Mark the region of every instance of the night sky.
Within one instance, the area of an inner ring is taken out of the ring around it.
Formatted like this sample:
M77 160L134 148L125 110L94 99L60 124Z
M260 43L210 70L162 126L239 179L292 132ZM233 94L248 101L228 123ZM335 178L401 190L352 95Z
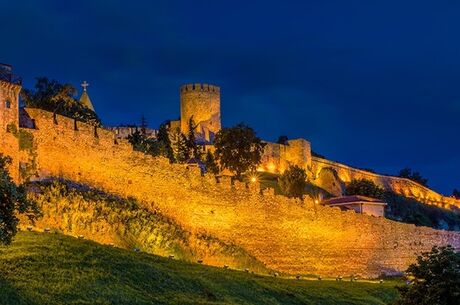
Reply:
M225 127L244 121L254 128L263 139L275 141L279 135L287 135L291 138L303 137L312 142L312 149L330 159L392 175L407 166L419 171L429 179L429 185L440 192L450 195L454 187L460 188L460 139L460 2L452 0L422 1L345 1L341 0L295 1L125 1L2 1L0 7L1 27L0 62L12 64L16 74L23 76L25 88L33 86L35 76L43 76L78 85L85 79L91 84L88 90L95 108L105 125L137 122L143 113L153 128L166 119L176 119L179 115L179 85L186 83L202 82L221 86L222 120Z

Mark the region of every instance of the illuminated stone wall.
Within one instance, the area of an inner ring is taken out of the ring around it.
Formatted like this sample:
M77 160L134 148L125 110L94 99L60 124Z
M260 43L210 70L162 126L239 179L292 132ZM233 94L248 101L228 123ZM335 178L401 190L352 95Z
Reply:
M289 140L287 145L269 142L265 142L265 145L259 170L275 173L283 173L288 168L290 164L298 166L302 168L309 169L311 166L311 143L303 139L295 139L293 140Z
M402 271L415 259L416 253L429 250L434 245L451 244L460 249L460 234L417 227L410 225L315 205L311 199L296 201L275 195L269 190L260 195L257 186L252 184L250 189L238 182L233 188L227 178L216 184L214 177L201 177L198 169L172 164L162 158L155 158L133 151L127 142L114 142L113 135L108 131L91 127L76 121L57 115L57 125L53 121L52 114L37 109L27 109L27 113L35 120L36 129L28 130L33 136L34 145L31 150L37 155L36 160L37 171L41 177L56 176L82 182L122 196L131 196L141 201L145 207L153 211L158 209L192 233L204 232L226 243L236 245L272 269L291 274L318 274L330 276L356 274L367 276L376 276L383 272L390 274ZM204 263L221 266L224 262L205 259Z
M208 142L213 140L214 136L221 128L220 95L220 88L216 86L205 84L187 84L180 87L181 119L181 131L185 134L187 134L189 127L189 119L193 116L194 123L198 125L196 132L197 139L205 140Z
M312 157L311 176L312 182L324 188L335 195L340 195L344 190L344 184L356 179L367 179L384 188L405 196L415 198L419 201L428 204L449 209L455 209L460 208L460 201L450 197L446 197L409 179L391 176L385 176L354 168L339 163L316 157Z

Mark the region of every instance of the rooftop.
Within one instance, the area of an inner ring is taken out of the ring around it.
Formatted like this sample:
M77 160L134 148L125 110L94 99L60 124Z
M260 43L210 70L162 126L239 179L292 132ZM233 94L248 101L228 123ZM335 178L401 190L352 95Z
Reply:
M346 196L336 197L328 199L322 201L322 204L333 205L337 205L357 203L358 202L362 203L381 204L386 204L385 202L379 199L358 195L355 195L351 196Z

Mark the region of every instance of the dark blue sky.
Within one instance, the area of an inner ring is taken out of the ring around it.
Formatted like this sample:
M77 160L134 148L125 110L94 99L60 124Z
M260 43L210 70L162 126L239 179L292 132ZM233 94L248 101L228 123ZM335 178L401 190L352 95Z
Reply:
M179 85L190 82L204 82L219 85L222 89L222 118L225 127L243 121L256 129L259 135L266 140L275 140L283 133L292 138L303 137L311 141L313 149L333 160L386 173L395 173L405 165L416 169L429 179L430 186L449 195L454 187L460 188L460 120L460 2L454 0L420 1L327 1L171 1L33 1L2 1L0 12L1 26L0 62L12 63L16 73L24 77L26 87L32 87L35 76L45 76L77 85L86 79L90 84L89 93L98 113L106 125L137 122L142 113L147 117L151 126L156 127L162 120L179 117Z

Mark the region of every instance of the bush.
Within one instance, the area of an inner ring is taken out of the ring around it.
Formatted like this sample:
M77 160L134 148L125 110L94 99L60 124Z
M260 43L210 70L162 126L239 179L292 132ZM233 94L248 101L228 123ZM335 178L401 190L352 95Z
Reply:
M19 221L16 214L26 214L30 219L34 219L39 213L35 203L27 199L26 192L23 186L17 186L12 180L7 170L7 166L11 161L11 159L0 154L0 244L10 244L17 231L17 226Z
M366 196L374 198L382 199L384 194L384 190L371 181L366 179L362 179L358 180L352 180L346 187L346 195L359 195Z
M279 177L279 183L281 190L283 194L289 197L293 197L302 198L305 190L307 176L304 169L296 165L290 165L288 169Z
M424 253L417 258L417 263L410 265L407 271L409 278L413 282L409 285L396 288L400 291L400 298L396 301L395 305L422 305L426 304L433 305L457 305L460 298L460 253L456 252L452 246L445 247L433 247L431 252Z

